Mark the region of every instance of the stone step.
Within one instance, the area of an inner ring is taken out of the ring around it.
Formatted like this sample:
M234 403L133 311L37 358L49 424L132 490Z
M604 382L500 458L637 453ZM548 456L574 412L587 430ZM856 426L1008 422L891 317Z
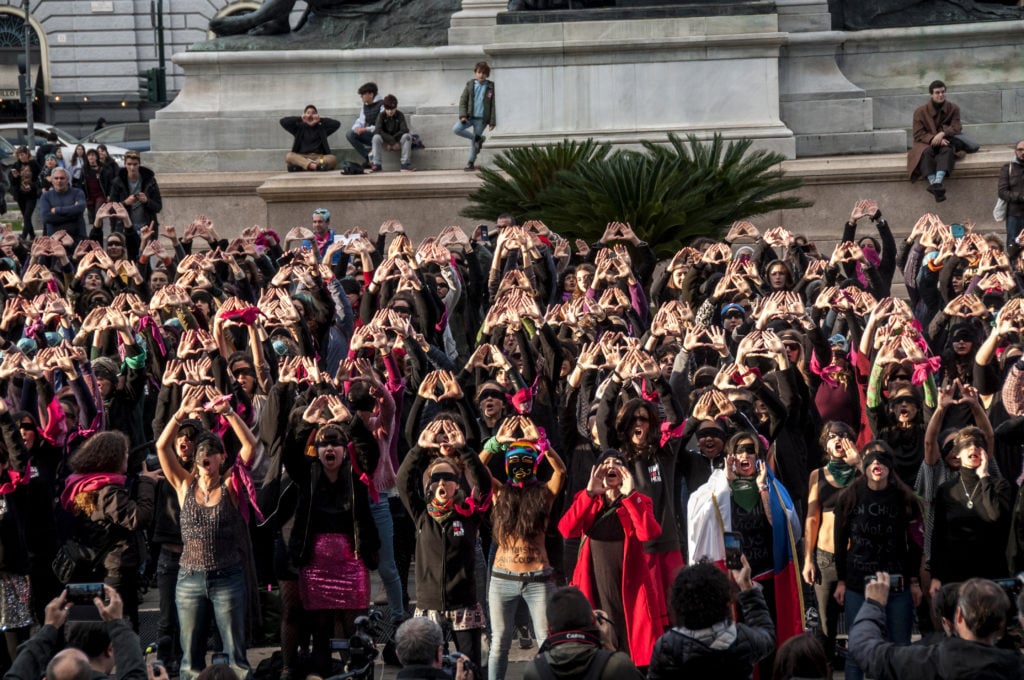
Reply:
M906 150L906 132L900 129L857 132L808 134L795 134L797 156L801 158L855 154L898 153Z
M148 166L151 162L161 168L161 173L234 172L243 162L262 168L270 172L284 170L284 157L287 149L251 149L243 151L227 151L216 153L174 152L147 152L145 162ZM468 162L469 150L468 140L465 147L430 147L423 149L412 149L412 165L423 170L461 170ZM362 163L362 158L347 145L335 150L339 165L346 161ZM385 171L400 169L399 152L385 152L382 165ZM484 147L477 159L477 165L488 165L498 151Z

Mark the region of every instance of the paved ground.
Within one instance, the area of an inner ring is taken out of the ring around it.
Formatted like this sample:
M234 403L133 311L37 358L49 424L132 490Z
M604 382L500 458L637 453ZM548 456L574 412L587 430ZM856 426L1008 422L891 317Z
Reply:
M147 644L157 639L157 623L159 612L157 590L151 589L144 597L140 605L140 637L143 643ZM521 680L528 661L536 655L537 649L536 643L529 649L522 649L517 641L513 640L506 680ZM249 649L248 656L250 664L254 669L263 660L271 656L279 647L257 647ZM394 680L399 669L385 664L378 658L374 675L375 680ZM372 602L386 605L386 599L382 585L376 572L371 572ZM483 656L486 660L486 645ZM308 676L312 679L320 676Z

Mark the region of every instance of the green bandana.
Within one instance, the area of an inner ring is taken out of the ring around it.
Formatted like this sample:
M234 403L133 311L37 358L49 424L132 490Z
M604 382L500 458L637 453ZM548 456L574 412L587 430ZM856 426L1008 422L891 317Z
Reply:
M858 473L858 469L843 461L830 460L825 467L840 487L846 487Z
M740 477L730 482L730 486L732 491L732 497L738 506L747 512L751 512L760 500L760 495L755 478L750 478Z

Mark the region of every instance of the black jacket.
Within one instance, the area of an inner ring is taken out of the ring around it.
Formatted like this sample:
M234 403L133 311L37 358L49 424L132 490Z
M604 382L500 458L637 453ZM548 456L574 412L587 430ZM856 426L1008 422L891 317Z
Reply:
M298 116L288 116L280 119L280 125L294 137L291 152L296 153L317 153L330 156L331 150L327 138L341 128L341 123L334 119L322 117L317 125L309 126Z
M42 677L48 663L59 650L61 632L50 625L43 625L34 636L19 647L17 656L11 667L3 677L3 680L35 680ZM145 661L142 653L138 635L134 633L126 619L119 619L105 624L112 643L117 669L116 677L120 680L146 680L148 676ZM94 672L92 677L109 677Z
M717 680L747 680L752 677L754 665L775 651L775 629L763 594L759 587L739 592L739 602L746 624L736 624L737 637L730 647L724 650L716 650L674 628L665 633L656 643L652 657L648 675L649 680L707 677Z
M403 667L397 674L397 680L450 680L451 676L445 671L431 666L419 665Z
M127 488L115 485L105 486L97 491L95 508L89 517L76 515L76 538L86 545L110 548L103 561L103 572L95 575L102 581L105 575L112 578L122 573L136 571L142 560L139 548L139 532L148 529L152 521L156 486L150 478L140 476L134 487L134 498Z
M1015 159L1001 167L998 185L998 196L1007 203L1006 212L1007 216L1024 216L1024 165Z
M439 523L428 513L423 491L422 476L431 458L424 448L414 447L406 457L398 472L398 487L403 501L418 529L415 554L417 606L422 609L444 611L470 607L477 603L477 590L474 575L474 552L482 515L481 511L463 515L456 510L444 521ZM463 446L461 455L469 488L476 491L476 498L487 499L491 492L491 475L472 449Z
M290 477L296 484L299 496L295 517L295 528L292 532L288 543L289 555L296 565L306 565L311 558L315 537L312 514L314 496L325 493L330 483L324 475L322 466L318 458L306 456L300 448L284 452L284 465ZM341 508L332 508L342 514L349 513L352 519L351 533L356 551L369 569L375 569L381 543L370 510L368 488L352 470L350 460L346 459L342 466L339 483L349 482ZM379 447L372 434L358 417L354 417L347 426L355 449L355 458L361 470L369 472L376 469L379 459Z
M32 159L28 163L24 163L17 161L12 165L9 172L12 173L17 170L19 174L17 177L9 173L10 189L12 194L16 201L24 201L39 197L39 177L41 173L41 166ZM22 189L22 179L28 179L27 192Z
M141 184L141 191L146 194L147 201L143 206L146 224L153 222L154 226L158 226L157 214L162 210L162 201L160 192L154 172L145 167L140 166ZM126 168L120 168L110 190L110 201L123 203L130 195L129 182Z
M382 109L378 115L375 124L375 135L381 135L385 144L391 145L400 143L402 136L410 132L407 121L404 114L400 110L396 110L394 114L390 116Z
M885 609L869 598L859 611L850 633L849 642L850 652L867 676L881 680L896 680L907 678L918 680L978 680L996 678L1019 678L1024 676L1024 658L1019 653L953 637L932 646L900 646L886 641Z
M567 642L556 646L546 652L548 664L558 680L585 680L591 661L599 650L592 645L578 642ZM616 652L609 658L600 675L598 680L641 680L643 676L626 653ZM523 680L545 680L537 668L537 660L531 660L524 671Z

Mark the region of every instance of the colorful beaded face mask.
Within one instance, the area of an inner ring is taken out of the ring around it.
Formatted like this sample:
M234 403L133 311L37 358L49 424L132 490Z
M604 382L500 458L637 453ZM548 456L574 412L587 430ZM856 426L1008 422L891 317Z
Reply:
M536 483L537 479L536 475L540 457L540 452L534 443L520 440L511 443L505 455L505 468L507 476L506 484L514 486L521 488Z

